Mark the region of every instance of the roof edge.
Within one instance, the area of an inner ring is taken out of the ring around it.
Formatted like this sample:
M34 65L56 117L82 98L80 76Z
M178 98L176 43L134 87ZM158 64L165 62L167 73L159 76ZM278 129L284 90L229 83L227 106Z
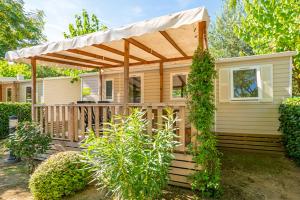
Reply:
M275 58L284 57L291 57L296 55L299 53L296 51L287 51L283 52L267 54L258 55L246 56L237 57L227 58L223 58L217 59L215 63L217 64L233 62L245 61L261 59Z

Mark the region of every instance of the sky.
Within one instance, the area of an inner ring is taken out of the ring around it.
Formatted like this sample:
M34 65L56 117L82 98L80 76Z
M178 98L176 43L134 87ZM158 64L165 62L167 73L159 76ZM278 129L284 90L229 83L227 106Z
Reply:
M89 14L94 13L99 19L99 20L110 28L114 28L135 22L152 18L180 11L197 7L204 6L207 8L212 20L214 20L216 16L221 10L222 0L24 0L25 4L25 10L30 11L38 9L44 11L45 15L45 22L44 33L47 37L47 41L55 41L63 39L63 32L67 31L69 23L74 23L75 19L74 16L81 13L82 9L86 9Z

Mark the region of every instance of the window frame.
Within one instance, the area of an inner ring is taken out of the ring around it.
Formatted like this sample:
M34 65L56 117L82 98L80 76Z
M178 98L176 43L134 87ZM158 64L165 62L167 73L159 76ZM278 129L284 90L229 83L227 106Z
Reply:
M144 73L133 73L135 74L130 74L129 77L129 79L133 77L140 77L141 79L141 102L139 103L144 103ZM128 99L129 97L129 87L128 89ZM130 100L129 98L128 101L130 101ZM130 103L132 102L128 102ZM129 80L128 81L129 83Z
M170 73L170 99L173 100L184 100L187 98L185 97L173 97L173 77L176 75L185 75L186 77L186 86L187 84L189 72L172 72L174 73Z
M111 77L111 79L105 79L104 82L104 90L105 94L104 92L104 98L102 98L106 101L108 101L113 102L114 100L114 81ZM107 99L107 97L106 92L107 94L106 87L107 81L111 81L112 83L112 99Z
M30 86L26 86L25 89L25 100L26 102L30 102L31 104L32 100L32 87ZM31 99L27 99L27 88L30 88L31 90ZM28 101L29 100L31 101Z
M13 102L12 101L12 99L13 93L12 95L13 91L12 93L12 87L8 87L7 86L5 95L6 101L7 102ZM9 88L11 91L11 100L9 101L8 100L8 92Z
M230 70L230 94L231 92L230 99L232 101L249 101L254 100L254 101L262 99L262 91L261 74L261 70L260 66L243 66L241 67L232 67ZM253 70L251 69L256 69L256 76L258 92L258 96L256 97L234 97L234 88L233 73L234 71L245 70Z

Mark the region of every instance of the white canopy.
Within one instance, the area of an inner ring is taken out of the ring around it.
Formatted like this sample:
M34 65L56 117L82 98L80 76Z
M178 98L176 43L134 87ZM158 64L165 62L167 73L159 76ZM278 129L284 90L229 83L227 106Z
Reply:
M41 64L61 66L68 66L89 67L93 68L106 67L112 67L123 66L124 39L127 39L132 45L130 47L130 64L136 65L154 62L161 60L175 60L179 58L190 58L198 44L198 22L206 22L205 31L208 26L209 20L209 16L207 10L202 7L193 9L184 11L139 22L119 28L102 31L56 42L52 42L14 51L10 51L6 53L5 58L10 61L29 63L31 58L35 58Z

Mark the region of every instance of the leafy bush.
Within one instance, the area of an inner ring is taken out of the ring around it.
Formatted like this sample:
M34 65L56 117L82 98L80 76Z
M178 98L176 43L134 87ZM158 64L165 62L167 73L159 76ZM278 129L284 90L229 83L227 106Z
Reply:
M43 154L44 153L48 150L50 146L51 139L49 136L41 134L41 128L37 123L33 122L22 122L18 124L16 132L9 135L6 146L12 151L15 156L24 160L25 160L28 167L30 173L34 170L35 166L34 158L39 154Z
M87 148L83 153L86 162L90 164L94 177L98 182L97 186L101 189L110 192L118 199L141 199L155 199L161 194L162 188L168 183L168 171L173 155L173 148L179 143L173 140L176 136L172 127L175 121L170 110L168 110L168 117L165 118L165 124L163 129L154 130L152 135L147 134L146 126L147 128L148 121L142 117L146 114L135 108L130 115L123 118L119 116L115 116L116 123L112 122L107 124L109 128L104 132L102 137L95 137L92 132L84 142L83 147Z
M41 164L38 167L32 175L29 181L29 188L35 199L51 200L60 199L64 196L73 194L73 193L82 189L88 184L89 178L89 173L85 170L84 165L80 160L81 156L79 152L71 151L67 151L65 152L61 152L51 156Z
M3 138L7 137L9 133L9 116L10 116L14 115L18 117L19 122L28 121L32 120L31 119L31 104L27 103L0 103L0 139Z
M289 98L284 101L280 106L279 108L280 116L279 118L280 124L279 130L283 133L283 142L288 156L295 160L298 165L300 165L300 97L296 97L292 98Z
M219 197L221 190L220 182L221 178L220 159L220 154L217 149L216 144L216 137L212 131L211 132L214 119L214 113L215 109L214 100L214 79L216 76L214 61L209 52L198 49L194 54L191 71L188 77L187 91L189 96L188 106L191 111L189 117L192 123L201 134L197 134L197 140L200 145L194 146L191 149L194 161L200 166L202 166L205 170L197 171L193 176L192 188L201 192L203 196L214 197Z

